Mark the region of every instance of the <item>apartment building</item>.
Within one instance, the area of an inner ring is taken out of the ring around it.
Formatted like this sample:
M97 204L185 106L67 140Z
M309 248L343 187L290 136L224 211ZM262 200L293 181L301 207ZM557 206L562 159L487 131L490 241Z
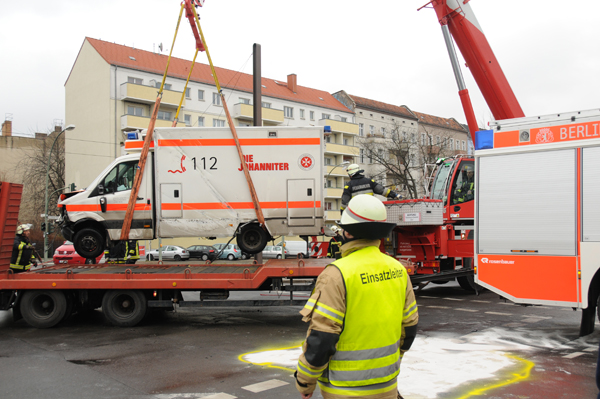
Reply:
M66 182L73 182L79 187L85 187L116 157L120 156L127 131L147 128L168 57L164 55L86 37L65 84L66 96L66 122L77 126L76 130L66 135ZM262 125L267 126L331 126L331 133L324 137L327 143L325 151L326 177L341 180L327 189L327 220L339 220L339 199L342 187L343 169L335 166L347 162L354 162L359 151L355 139L358 135L358 126L354 121L354 114L328 92L299 85L296 74L289 74L285 80L262 78ZM196 62L184 96L177 126L227 126L226 116L209 65ZM253 84L252 75L216 67L216 72L235 126L253 126ZM167 127L172 125L192 63L185 59L172 58L156 123L156 127Z
M452 156L468 152L469 144L468 129L452 118L445 118L414 111L404 105L398 106L349 94L342 90L332 95L355 113L355 120L359 127L359 136L357 140L359 147L358 163L365 170L365 174L385 186L390 187L407 197L419 197L424 194L427 181L424 164L433 162L439 156ZM411 190L407 186L407 181L414 182L415 189ZM400 177L407 169L411 170L404 180ZM390 161L390 154L395 154L397 161ZM389 173L396 166L400 173Z

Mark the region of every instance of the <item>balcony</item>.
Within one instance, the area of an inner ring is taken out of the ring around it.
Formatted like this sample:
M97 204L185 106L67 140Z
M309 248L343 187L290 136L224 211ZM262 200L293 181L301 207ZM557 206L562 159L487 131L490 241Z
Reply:
M121 115L121 130L128 131L126 130L147 129L150 121L150 117L143 117L131 115ZM171 127L173 122L173 121L157 119L154 127ZM177 123L177 127L185 127L185 123L180 121Z
M333 133L334 132L339 132L347 134L358 135L359 131L359 127L358 124L346 122L330 119L322 119L318 121L320 126L330 126Z
M147 86L128 83L123 83L120 87L120 98L122 101L126 101L145 104L154 104L157 97L158 89L152 86ZM163 95L161 101L161 107L172 108L178 108L182 96L182 92L167 90L163 90ZM186 100L183 99L182 107L185 107Z
M283 110L279 110L271 108L262 107L262 121L265 126L272 125L270 126L282 124L284 121L284 117ZM253 105L241 103L233 105L232 117L238 119L238 120L253 121Z
M343 188L327 187L326 190L325 197L328 198L341 198L343 193Z
M336 221L340 220L341 216L341 211L338 211L328 210L326 211L325 212L325 220L328 221Z
M359 152L359 148L358 147L339 144L330 143L326 143L325 153L329 153L340 154L354 156L358 156Z

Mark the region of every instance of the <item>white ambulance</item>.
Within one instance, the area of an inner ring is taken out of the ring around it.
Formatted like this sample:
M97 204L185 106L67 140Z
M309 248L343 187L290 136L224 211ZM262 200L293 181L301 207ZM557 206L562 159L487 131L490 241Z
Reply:
M129 239L145 239L181 237L227 237L236 236L238 245L244 252L259 253L273 236L322 235L324 224L323 195L324 127L239 127L237 131L242 149L265 219L266 231L259 225L246 178L229 128L156 128L136 203ZM114 240L119 240L144 137L143 132L139 140L127 140L125 147L131 154L117 158L82 192L63 194L58 205L63 210L59 221L64 237L73 242L77 252L84 257L96 257Z

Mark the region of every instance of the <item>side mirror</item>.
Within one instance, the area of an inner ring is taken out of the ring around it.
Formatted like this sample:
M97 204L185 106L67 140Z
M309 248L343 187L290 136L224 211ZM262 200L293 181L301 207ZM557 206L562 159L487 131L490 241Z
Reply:
M100 195L104 195L105 193L105 189L103 184L99 184L98 187L98 194Z

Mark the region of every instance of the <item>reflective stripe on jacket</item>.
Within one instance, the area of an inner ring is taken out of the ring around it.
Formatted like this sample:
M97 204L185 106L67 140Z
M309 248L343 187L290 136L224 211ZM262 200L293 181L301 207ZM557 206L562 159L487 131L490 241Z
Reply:
M30 244L27 239L27 238L21 235L17 235L14 240L12 253L11 255L10 268L14 269L23 270L29 270L31 267L31 262L36 258L33 254L33 248L27 248Z
M361 396L390 391L396 387L396 378L399 373L401 356L400 349L402 330L402 320L407 318L404 314L405 297L408 279L404 266L391 257L381 253L377 247L366 247L332 263L341 271L347 292L344 327L337 345L337 350L331 359L328 367L319 379L322 391L343 395L347 395L349 391L356 390L355 395Z
M126 255L127 259L132 260L138 260L140 259L139 250L139 246L138 241L134 240L128 240L126 243Z

